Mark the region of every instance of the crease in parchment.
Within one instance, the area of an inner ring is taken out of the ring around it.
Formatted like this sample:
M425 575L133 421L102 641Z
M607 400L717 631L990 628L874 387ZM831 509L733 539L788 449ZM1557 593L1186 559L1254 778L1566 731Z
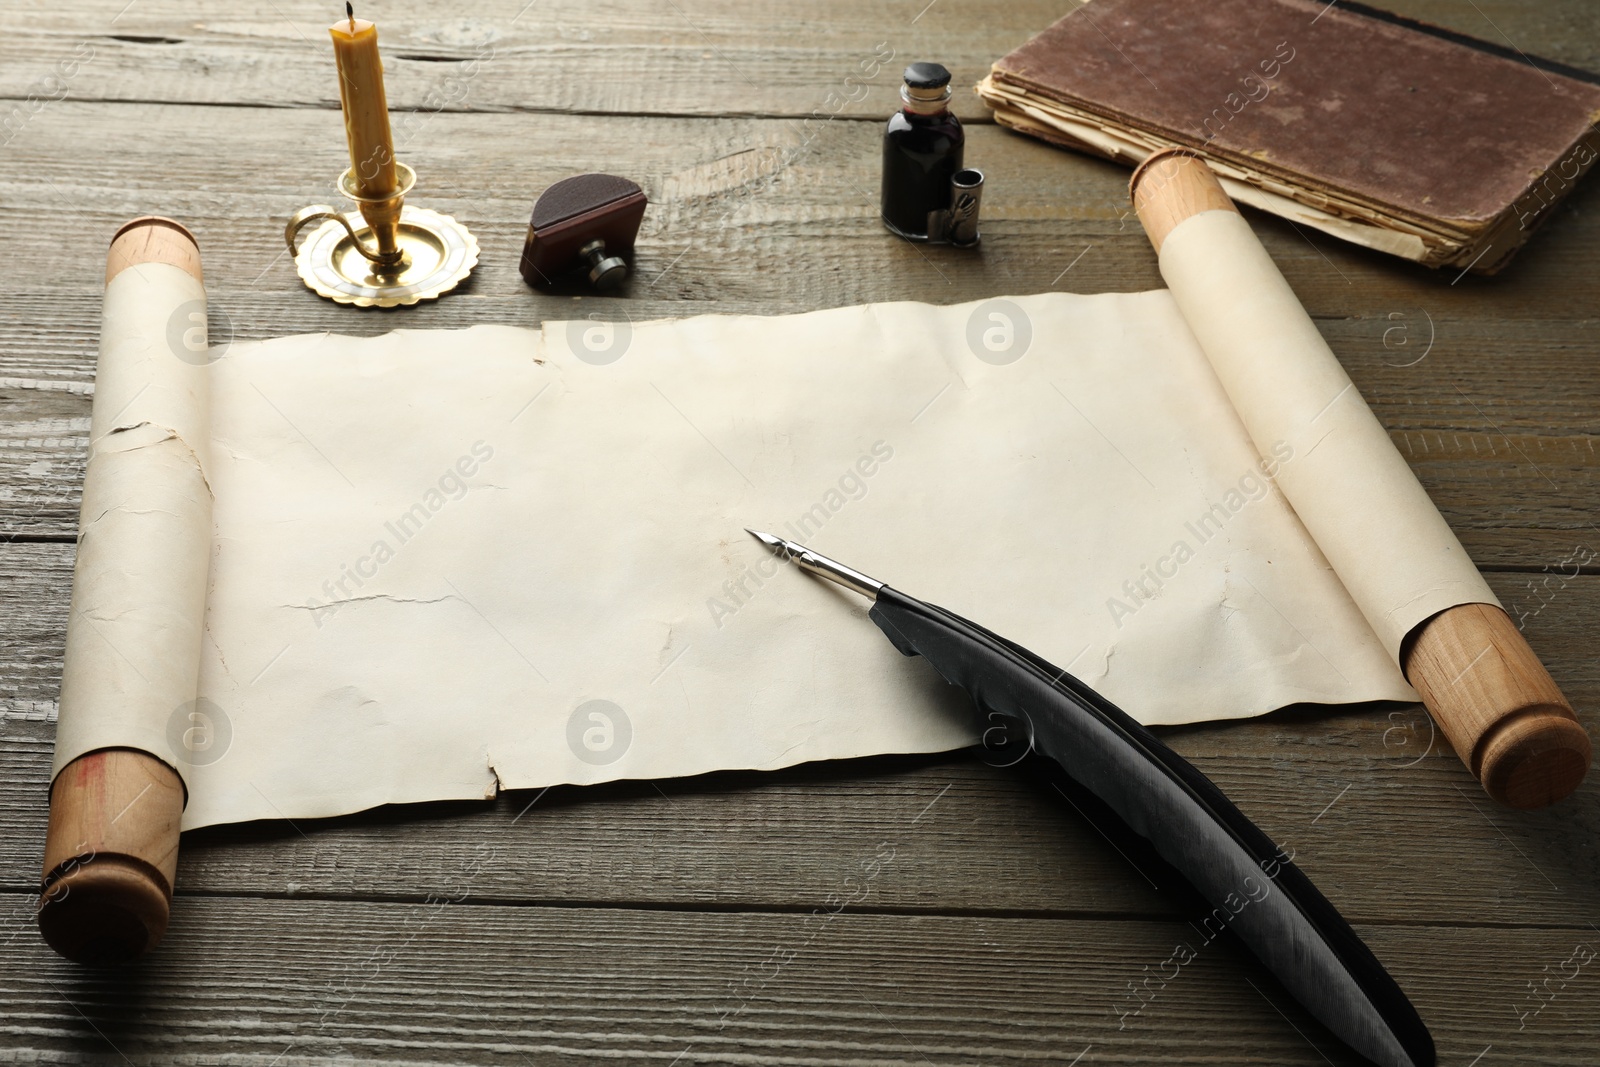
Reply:
M409 597L390 594L372 594L330 600L320 604L281 604L282 608L312 612L325 612L348 604L379 602L408 605L431 605L453 600L460 601L461 597L451 594L431 598Z

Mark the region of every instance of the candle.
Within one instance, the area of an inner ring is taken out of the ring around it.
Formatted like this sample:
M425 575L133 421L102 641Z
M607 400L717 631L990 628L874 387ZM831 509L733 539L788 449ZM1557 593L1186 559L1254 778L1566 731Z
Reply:
M347 16L328 28L333 41L339 76L341 101L356 189L361 197L378 198L392 195L397 189L393 146L375 25L370 21L354 19L352 6L347 2Z

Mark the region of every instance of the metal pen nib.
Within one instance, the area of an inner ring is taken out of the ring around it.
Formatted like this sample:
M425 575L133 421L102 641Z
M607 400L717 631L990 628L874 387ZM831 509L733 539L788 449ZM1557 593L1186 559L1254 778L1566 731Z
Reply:
M780 556L789 558L803 569L811 572L875 601L884 584L830 558L815 552L797 543L768 533L760 532L746 528L748 532Z

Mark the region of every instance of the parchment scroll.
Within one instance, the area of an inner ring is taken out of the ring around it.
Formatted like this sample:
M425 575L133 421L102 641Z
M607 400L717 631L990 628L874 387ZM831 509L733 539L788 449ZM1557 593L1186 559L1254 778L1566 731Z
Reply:
M496 789L785 766L808 760L968 745L982 724L922 663L899 657L849 597L780 565L743 531L766 525L1002 632L1084 679L1148 724L1249 716L1291 703L1413 698L1391 655L1406 619L1486 592L1359 398L1343 393L1324 345L1280 307L1288 293L1206 291L1208 256L1249 257L1227 229L1200 216L1173 233L1162 259L1174 292L1010 297L948 307L890 303L783 317L705 317L634 325L609 301L593 320L356 338L319 335L238 344L197 357L174 331L203 295L175 268L128 270L110 286L56 764L105 744L145 748L176 764L190 791L185 827L258 818L330 816L384 803L490 796ZM1448 565L1410 574L1404 555L1340 518L1377 494L1421 531L1409 544L1443 551ZM161 573L118 570L118 553L135 541L163 546ZM1300 337L1305 375L1263 362L1289 353L1257 341L1263 331Z

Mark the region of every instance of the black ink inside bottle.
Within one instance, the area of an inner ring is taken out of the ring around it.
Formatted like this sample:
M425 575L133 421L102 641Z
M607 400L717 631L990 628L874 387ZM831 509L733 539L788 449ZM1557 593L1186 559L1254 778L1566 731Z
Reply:
M901 110L890 119L884 136L881 212L887 230L913 241L929 241L929 214L951 208L952 178L963 167L964 131L947 106L951 96L949 71L938 63L918 62L905 68Z

